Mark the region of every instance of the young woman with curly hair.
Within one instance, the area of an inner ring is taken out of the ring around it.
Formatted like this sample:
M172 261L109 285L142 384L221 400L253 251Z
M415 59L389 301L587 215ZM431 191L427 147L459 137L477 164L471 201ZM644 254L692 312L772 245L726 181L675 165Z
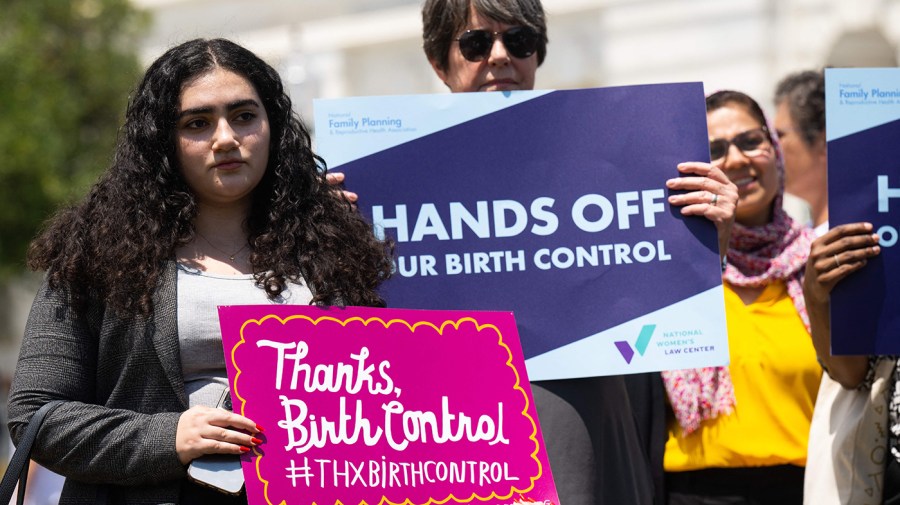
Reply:
M248 418L212 407L228 385L215 306L268 303L384 306L375 289L391 272L391 243L376 240L370 225L325 181L324 162L311 151L309 134L295 114L276 71L251 52L231 42L220 40L192 40L169 50L150 66L130 101L112 165L82 201L56 214L30 248L28 266L47 273L32 307L10 397L10 426L14 439L20 438L31 415L48 400L62 399L66 402L47 418L33 453L35 460L67 477L60 503L227 503L230 497L204 489L186 479L187 463L204 454L240 454L259 442L260 427Z

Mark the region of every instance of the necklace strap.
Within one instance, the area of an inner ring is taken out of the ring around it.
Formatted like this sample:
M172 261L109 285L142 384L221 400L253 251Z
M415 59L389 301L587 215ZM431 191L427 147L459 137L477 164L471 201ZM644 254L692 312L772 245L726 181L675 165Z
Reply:
M214 249L219 252L227 256L230 261L234 261L236 256L244 250L249 244L245 242L238 250L233 253L229 253L221 249L215 245L206 237L198 229L193 230L209 245Z

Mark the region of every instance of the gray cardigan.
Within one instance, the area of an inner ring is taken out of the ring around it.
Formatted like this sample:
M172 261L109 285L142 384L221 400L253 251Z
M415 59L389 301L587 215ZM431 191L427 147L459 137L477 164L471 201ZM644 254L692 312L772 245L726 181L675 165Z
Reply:
M187 468L179 462L175 449L175 437L180 414L188 408L181 367L176 317L176 265L172 261L165 270L154 298L154 316L148 320L138 318L125 320L98 304L90 305L85 314L75 318L65 292L50 290L45 281L35 299L28 320L9 400L9 428L15 442L20 439L31 416L41 405L52 399L67 400L45 420L32 455L37 462L67 477L60 504L152 504L177 503Z

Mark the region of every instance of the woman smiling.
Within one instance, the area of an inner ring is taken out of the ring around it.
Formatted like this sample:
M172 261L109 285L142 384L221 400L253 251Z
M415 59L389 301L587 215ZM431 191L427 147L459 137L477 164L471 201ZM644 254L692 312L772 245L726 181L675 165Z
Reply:
M813 235L810 229L792 221L782 209L783 169L779 147L758 104L746 94L724 90L707 97L707 116L712 164L721 168L738 189L739 199L723 277L730 352L730 366L662 373L675 418L670 424L665 453L666 482L671 504L783 504L802 503L803 477L809 428L821 372L811 340L802 287L802 277Z

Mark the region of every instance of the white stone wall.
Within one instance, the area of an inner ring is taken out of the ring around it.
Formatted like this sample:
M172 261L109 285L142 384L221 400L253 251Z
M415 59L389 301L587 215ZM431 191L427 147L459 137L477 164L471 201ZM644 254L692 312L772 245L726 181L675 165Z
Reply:
M702 80L708 91L730 87L748 92L768 108L775 82L790 71L826 65L836 42L847 32L866 30L883 34L893 58L884 59L884 51L852 50L851 63L857 66L896 65L900 28L900 0L590 0L544 0L550 39L547 59L538 73L538 88L568 88ZM420 0L200 0L133 0L156 14L157 21L145 45L144 58L149 62L170 45L195 36L226 36L240 41L273 63L288 80L299 112L310 118L313 98L441 92L444 86L435 78L421 51Z

